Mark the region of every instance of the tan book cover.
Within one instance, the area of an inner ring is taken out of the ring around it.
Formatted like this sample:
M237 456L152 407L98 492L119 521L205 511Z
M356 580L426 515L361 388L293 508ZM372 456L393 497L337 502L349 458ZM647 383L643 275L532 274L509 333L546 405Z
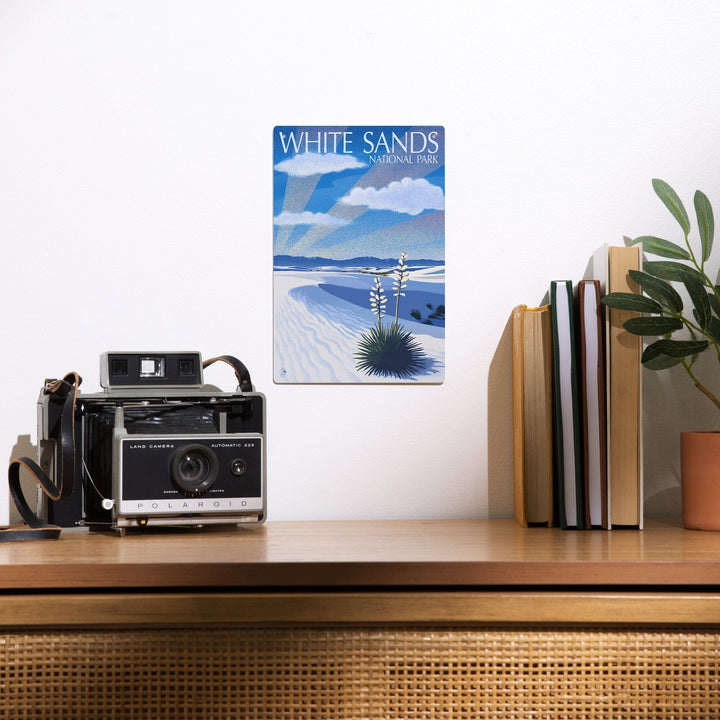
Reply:
M553 478L552 433L552 346L550 312L549 305L533 309L521 304L513 310L512 323L513 351L512 355L513 401L514 506L516 520L523 526L534 524L553 524L552 486Z
M607 317L608 366L607 371L608 391L608 472L610 488L610 520L612 526L626 526L643 527L642 501L643 490L642 473L642 397L641 366L642 344L641 337L629 333L622 327L624 322L638 313L608 308ZM608 251L607 292L623 292L640 293L639 287L628 275L629 269L641 270L640 247L609 246Z

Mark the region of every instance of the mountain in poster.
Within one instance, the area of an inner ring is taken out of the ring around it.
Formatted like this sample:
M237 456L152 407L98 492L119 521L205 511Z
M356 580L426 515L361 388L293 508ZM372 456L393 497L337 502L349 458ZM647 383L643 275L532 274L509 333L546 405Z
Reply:
M445 293L444 210L444 128L436 126L284 127L274 128L274 380L279 383L441 383L444 378Z

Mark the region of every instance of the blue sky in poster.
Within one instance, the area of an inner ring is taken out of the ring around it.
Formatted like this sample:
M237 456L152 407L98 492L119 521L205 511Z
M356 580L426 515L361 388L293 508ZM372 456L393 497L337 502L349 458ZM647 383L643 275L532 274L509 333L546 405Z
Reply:
M444 260L444 128L437 126L400 126L302 127L275 127L274 134L274 254L335 259L346 259L359 256L397 257L404 251L413 259Z

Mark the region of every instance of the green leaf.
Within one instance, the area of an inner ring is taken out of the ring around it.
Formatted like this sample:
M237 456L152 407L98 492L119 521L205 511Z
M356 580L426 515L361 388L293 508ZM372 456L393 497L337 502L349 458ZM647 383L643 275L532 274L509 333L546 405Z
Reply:
M692 276L704 283L705 279L701 272L690 266L684 265L681 263L670 261L648 261L643 264L643 269L649 274L655 277L666 280L683 282L686 276Z
M683 281L688 291L691 300L695 308L695 316L698 323L703 329L708 328L712 314L711 306L704 283L699 282L696 278L690 276L686 276Z
M642 363L644 364L662 355L672 358L682 358L694 355L706 349L709 345L709 341L686 340L686 341L667 339L661 339L647 346L644 351L642 357Z
M643 290L646 294L669 309L672 313L680 313L683 309L683 302L681 296L669 283L640 271L634 270L629 270L629 275Z
M690 224L688 215L680 198L669 184L659 179L653 179L652 184L654 191L666 207L679 223L686 236L690 233Z
M682 358L673 358L666 355L660 355L648 361L643 361L643 366L651 370L661 370L669 368L679 364L682 362Z
M633 334L638 335L664 335L683 328L683 323L680 319L676 318L660 316L652 317L638 317L627 320L623 325L624 329Z
M717 317L712 317L708 327L707 332L711 335L713 339L716 343L720 344L720 321Z
M707 294L713 311L716 316L720 318L720 301L715 293L713 292Z
M697 190L694 197L694 202L698 223L698 227L701 240L703 261L707 261L711 254L714 235L714 219L712 207L706 195L699 190Z
M635 311L639 312L658 313L662 312L662 307L659 303L652 299L638 294L621 292L614 292L606 295L602 298L601 302L607 306L615 309Z
M668 258L675 258L691 260L691 256L689 252L680 246L669 241L653 236L640 236L631 241L631 245L641 244L644 252Z

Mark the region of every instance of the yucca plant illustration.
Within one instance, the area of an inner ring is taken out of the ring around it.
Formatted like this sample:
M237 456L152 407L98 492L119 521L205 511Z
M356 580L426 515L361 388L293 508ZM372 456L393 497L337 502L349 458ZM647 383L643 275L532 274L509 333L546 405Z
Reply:
M411 333L398 323L400 297L404 296L403 291L407 286L410 271L406 263L407 255L403 251L398 264L392 273L394 294L396 299L394 321L387 324L381 323L385 313L386 298L380 277L374 277L374 286L370 292L370 304L372 312L378 317L377 326L373 326L369 332L362 334L358 344L358 351L355 355L357 369L369 375L402 379L410 379L424 369L427 357L420 343Z
M604 296L603 303L611 307L634 311L646 314L626 321L623 326L629 332L636 335L659 337L645 347L642 357L642 365L653 370L660 370L681 364L696 387L720 409L720 401L698 378L693 368L699 354L711 349L720 363L720 285L713 283L706 271L706 264L711 255L714 233L714 218L711 205L705 194L698 190L693 197L700 243L698 248L694 248L689 239L691 228L689 216L680 198L670 185L660 179L654 179L651 183L656 194L679 224L684 234L684 245L653 236L642 236L628 241L632 244L642 244L643 252L662 257L666 260L644 262L642 271L630 271L630 276L644 290L644 295L615 292ZM692 304L692 314L686 310L681 296L671 284L677 282L685 288ZM681 339L672 336L679 331L683 332Z
M355 356L357 360L357 369L374 376L395 377L401 379L409 379L413 377L425 367L426 356L419 341L407 330L401 326L391 324L378 327L373 327L369 332L362 335L358 345L358 351Z

